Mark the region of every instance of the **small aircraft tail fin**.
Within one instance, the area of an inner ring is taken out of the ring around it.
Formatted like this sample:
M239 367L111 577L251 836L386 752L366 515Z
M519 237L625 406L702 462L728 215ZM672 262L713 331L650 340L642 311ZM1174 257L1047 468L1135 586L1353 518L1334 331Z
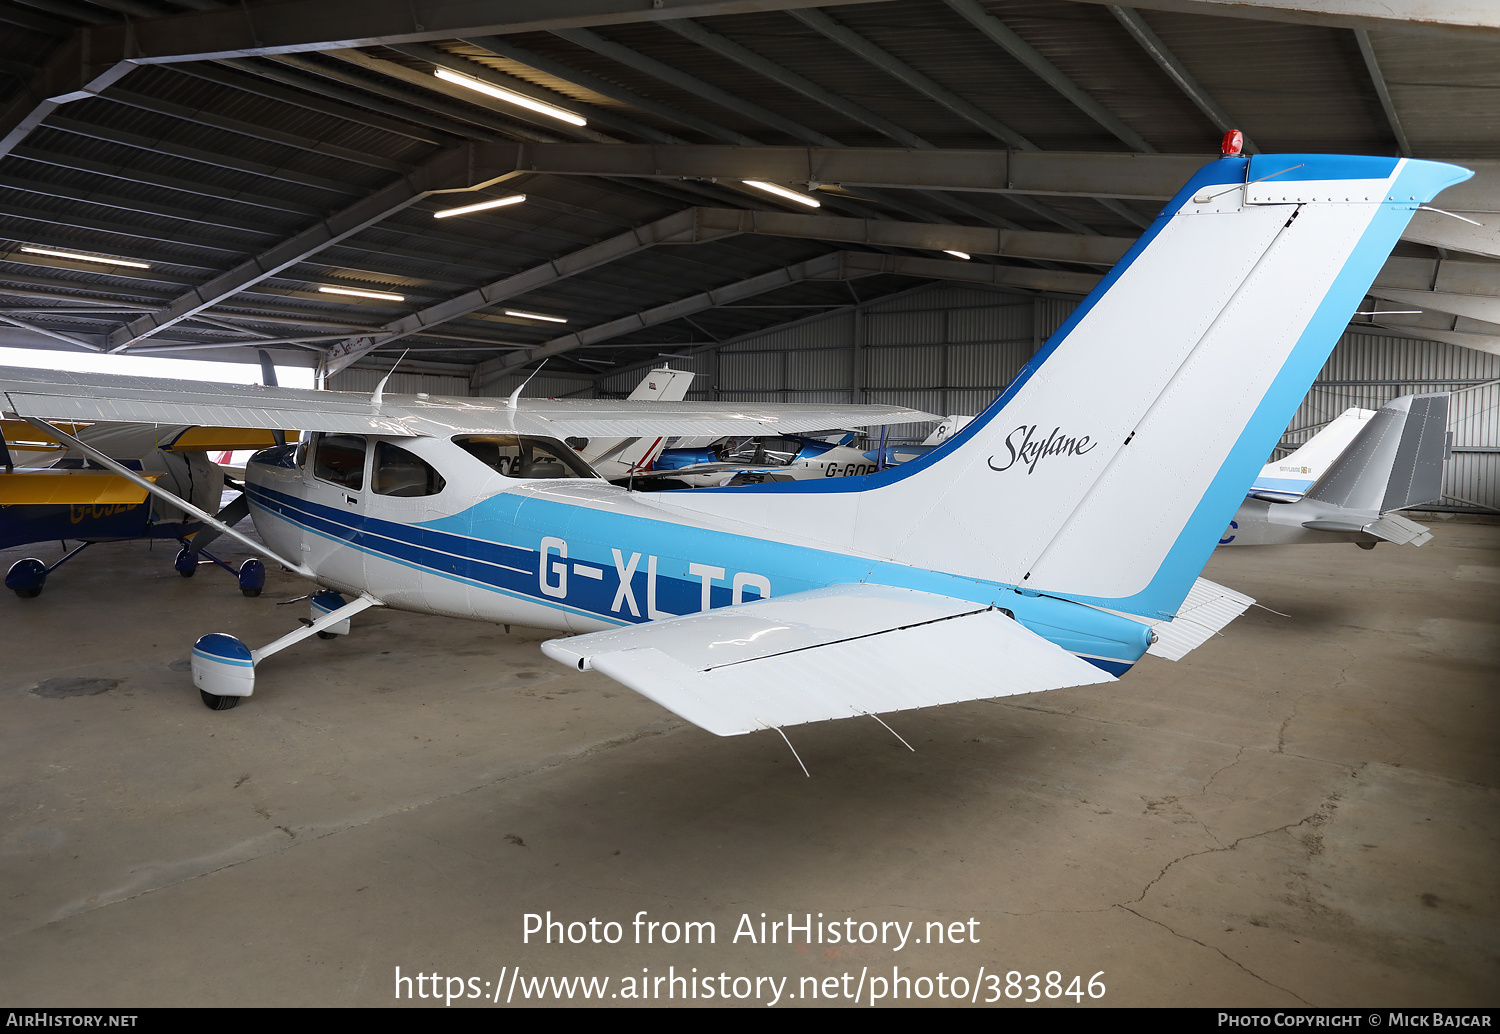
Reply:
M1349 446L1366 422L1375 416L1376 411L1354 407L1346 410L1288 455L1265 465L1248 494L1271 502L1291 502L1302 497Z
M963 415L949 415L941 422L921 444L925 446L936 446L946 443L958 432L970 423L975 417Z
M1472 174L1455 166L1409 159L1324 155L1258 155L1215 160L1196 175L1001 396L946 447L877 478L858 506L853 544L902 562L968 575L1152 618L1176 614L1264 462L1416 209L1444 188ZM1419 465L1404 493L1421 495L1430 481L1429 468Z
M677 402L683 400L695 376L692 371L679 371L664 367L651 370L628 397L628 401L648 401Z
M1440 500L1444 467L1449 451L1447 428L1450 393L1401 396L1382 407L1364 426L1350 444L1306 494L1309 499L1354 511L1377 515Z

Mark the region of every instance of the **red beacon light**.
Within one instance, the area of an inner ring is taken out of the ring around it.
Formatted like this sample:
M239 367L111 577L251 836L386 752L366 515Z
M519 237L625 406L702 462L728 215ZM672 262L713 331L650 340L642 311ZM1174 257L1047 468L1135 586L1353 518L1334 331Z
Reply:
M1221 151L1226 156L1237 156L1241 154L1243 148L1244 138L1243 133L1237 129L1233 129L1224 134L1221 145Z

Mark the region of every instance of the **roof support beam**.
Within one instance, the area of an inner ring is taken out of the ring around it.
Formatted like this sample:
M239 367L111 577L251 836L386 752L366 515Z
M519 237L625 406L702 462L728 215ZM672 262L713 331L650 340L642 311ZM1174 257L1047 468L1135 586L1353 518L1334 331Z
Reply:
M638 109L725 143L754 145L756 141L704 119L625 89L611 82L543 55L519 47L500 37L486 36L463 40L472 45L587 89L625 105Z
M559 37L675 87L791 136L822 147L839 147L838 141L760 106L719 89L704 81L592 32L582 29L553 30Z
M1130 127L1077 85L1038 51L1002 22L988 13L974 0L945 0L948 6L1037 75L1091 118L1134 150L1153 155L1157 150Z
M385 325L375 333L355 338L329 352L328 372L336 372L378 347L589 270L661 244L703 243L744 233L940 251L950 248L968 253L1104 265L1114 263L1132 242L1124 239L932 224L921 224L803 214L691 208L431 306ZM955 265L987 270L995 267L960 262Z
M1039 150L1038 146L1021 134L935 82L928 77L817 9L802 9L791 12L793 17L962 118L1010 146L1020 150ZM681 24L670 26L680 32Z
M587 104L496 70L467 58L455 56L426 44L401 44L389 48L395 51L524 96L563 110L567 110L586 118L591 125L602 125L648 141L667 144L685 142L679 138L606 109ZM544 124L554 121L544 117L540 120Z
M471 0L365 0L354 6L343 0L290 0L275 4L234 5L164 17L90 27L92 53L131 54L137 63L165 63L435 41L479 35L503 35L576 26L624 24L780 10L802 6L867 0L663 0L645 6L637 0L552 0L547 5L475 3Z
M620 63L810 144L832 148L842 147L839 141L753 103L725 92L706 82L638 52L586 30L563 30L553 34ZM990 213L951 199L942 199L972 216L996 224L1013 225ZM929 213L891 198L875 199L915 218L927 221L936 218ZM730 133L738 138L738 143L758 147L758 141ZM932 148L931 144L913 137L915 147ZM773 69L793 75L770 62L763 63ZM766 68L756 68L763 74L770 74ZM713 34L713 39L724 39Z
M1159 201L1168 200L1212 156L1200 155L1142 155L1078 152L829 147L696 145L599 145L563 143L493 144L476 146L476 165L486 176L514 170L562 175L598 175L671 179L762 179L779 182L821 182L860 186L1123 198ZM1500 187L1500 163L1496 163L1496 185Z
M654 0L648 7L635 0L555 0L547 5L475 3L471 0L365 0L354 6L343 0L292 0L269 4L231 4L169 16L80 26L22 91L0 113L0 157L64 103L99 94L139 65L263 56L589 26L671 20L873 0Z
M703 208L695 210L699 232L721 230L725 233L744 233L916 249L938 252L954 250L974 255L990 255L1041 261L1059 261L1112 266L1133 243L1131 239L1018 230L847 218L832 216Z
M1468 218L1478 221L1481 225L1475 225L1436 211L1416 211L1401 239L1429 245L1436 248L1500 259L1500 212L1492 208L1479 210L1447 207L1459 199L1449 199L1446 192L1442 199L1446 211L1462 212Z
M61 342L73 348L81 349L86 351L99 352L104 350L98 345L93 344L75 336L61 333L38 326L33 323L0 313L0 323L4 323L40 336Z
M1367 31L1362 28L1356 28L1354 32L1368 72L1399 148L1399 153L1404 156L1412 156L1412 150L1395 108Z
M1209 159L1200 155L1139 155L1078 152L971 150L912 150L891 148L739 147L724 145L657 145L487 144L476 147L476 168L487 177L514 170L562 175L599 175L669 179L761 179L783 183L804 182L837 183L854 186L1136 199L1166 201ZM1477 172L1473 179L1450 188L1438 199L1443 208L1480 221L1478 228L1433 211L1417 212L1403 239L1500 258L1500 161L1460 159L1456 162Z
M1013 129L937 83L817 9L806 9L790 12L800 21L926 96L948 110L1012 147L1035 152L1038 146ZM1011 202L1076 233L1090 234L1095 232L1089 227L1027 196L1011 195ZM998 221L995 215L953 198L942 198L968 215L994 224ZM1126 217L1130 222L1139 224L1139 218L1125 206L1106 203L1106 207ZM918 137L918 146L931 150L935 145Z
M1188 98L1223 133L1238 128L1235 120L1225 112L1165 45L1137 11L1129 7L1110 4L1107 8L1126 30ZM1258 149L1252 143L1249 136L1245 133L1243 144L1244 153L1257 153Z
M857 252L838 252L746 279L592 327L555 338L523 357L493 359L476 365L470 389L477 391L537 360L564 353L631 332L718 307L809 279L847 280L881 274L893 274L1084 294L1101 279L1099 275L973 264L965 262Z
M691 20L684 19L662 24L664 27L713 52L820 104L907 147L933 148L932 144L889 120L835 93L719 34L706 29Z
M160 311L143 316L110 336L110 351L120 351L224 300L337 242L440 190L464 189L469 179L469 148L465 147L446 150L395 182L181 296Z
M620 335L680 318L809 279L843 279L842 252L824 256L746 279L550 340L523 357L490 360L477 365L471 379L471 391L479 391L501 378L537 360L561 354Z
M1387 261L1368 293L1373 297L1420 308L1428 312L1441 312L1500 325L1500 266L1495 263L1396 257Z
M694 209L688 209L643 226L428 307L388 324L369 335L352 339L330 350L325 369L330 374L344 368L377 347L570 277L662 243L673 242L688 243L725 236L725 231L711 230L706 237L698 237Z
M1398 28L1403 32L1423 31L1449 34L1500 29L1500 8L1488 0L1447 0L1441 4L1426 0L1135 0L1132 7L1218 17L1229 17L1355 28L1385 29ZM1087 3L1109 4L1112 0L1078 0Z

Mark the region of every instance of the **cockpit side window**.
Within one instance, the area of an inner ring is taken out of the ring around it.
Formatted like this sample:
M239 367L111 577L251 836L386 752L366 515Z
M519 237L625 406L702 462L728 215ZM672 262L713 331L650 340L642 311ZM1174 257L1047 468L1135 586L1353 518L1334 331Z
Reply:
M371 474L371 489L374 494L397 497L419 497L435 495L445 489L445 479L428 463L412 453L388 442L381 441L376 444L374 461Z
M596 474L564 443L550 438L506 434L459 435L451 440L467 452L497 472L507 477L532 479L597 478Z
M366 443L364 437L349 435L321 435L317 441L314 454L314 476L320 479L356 491L363 489L364 465Z

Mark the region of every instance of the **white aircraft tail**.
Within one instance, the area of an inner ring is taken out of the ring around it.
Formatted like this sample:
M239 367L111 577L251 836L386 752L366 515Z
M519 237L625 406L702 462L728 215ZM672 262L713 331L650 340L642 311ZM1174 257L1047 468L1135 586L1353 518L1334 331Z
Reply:
M867 479L865 491L827 483L756 486L766 497L760 519L879 557L1154 618L1174 615L1362 297L1418 206L1471 173L1453 166L1409 159L1311 155L1220 158L1200 171L996 401L941 450Z
M1376 411L1354 407L1346 410L1287 456L1264 465L1249 494L1269 501L1288 502L1301 498L1349 446L1365 424L1376 415Z
M661 436L632 438L616 437L595 437L582 451L584 458L603 476L610 479L621 478L648 469L666 445L668 438ZM695 376L692 371L679 371L668 368L658 368L650 371L628 397L627 401L679 402L684 399Z
M695 375L692 371L678 371L668 368L658 368L650 371L628 397L628 401L652 401L675 402L684 400Z

